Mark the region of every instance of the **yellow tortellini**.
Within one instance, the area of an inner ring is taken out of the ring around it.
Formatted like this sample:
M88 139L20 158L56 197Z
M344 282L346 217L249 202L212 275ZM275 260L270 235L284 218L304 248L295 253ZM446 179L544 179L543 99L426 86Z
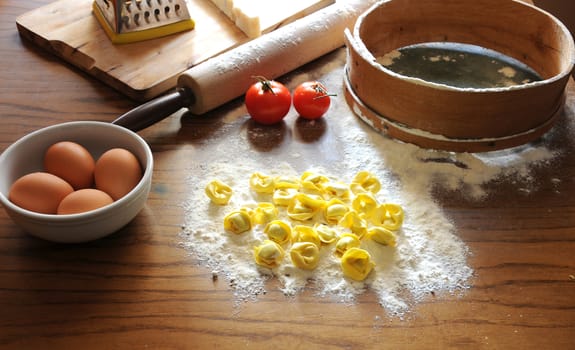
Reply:
M374 241L379 243L383 245L394 247L396 246L396 235L391 231L381 226L376 226L369 229L367 233L367 236Z
M292 229L289 223L285 221L281 220L274 220L267 224L264 230L264 232L268 237L271 240L281 245L284 245L291 241L292 233Z
M213 179L207 184L205 188L205 192L212 202L219 205L224 205L228 204L233 192L231 187L221 181L217 179Z
M314 229L318 236L321 242L322 243L327 245L328 244L334 243L338 238L338 232L335 228L325 224L317 223L314 225Z
M316 268L319 262L320 258L320 254L318 246L316 244L309 242L296 242L291 246L290 253L290 257L293 264L297 267L301 269L308 270L312 270Z
M338 256L342 256L348 249L359 247L361 243L360 242L359 238L354 234L348 233L343 233L339 238L336 243L335 250L335 254Z
M351 190L355 194L366 192L370 192L374 194L378 193L381 188L381 184L379 180L371 173L367 171L359 171L355 176L350 186Z
M371 255L366 250L359 248L354 247L347 250L343 255L341 259L341 266L344 276L352 279L358 281L363 281L369 274L372 270L375 265L371 259Z
M344 183L313 171L306 171L299 177L290 175L272 176L257 172L251 175L249 183L250 190L270 199L233 211L224 217L224 227L226 231L238 234L251 230L254 235L260 234L260 227L263 227L264 242L254 248L254 259L258 265L273 269L281 265L287 252L294 266L301 269L310 270L316 269L320 261L321 249L331 249L339 259L344 276L357 281L364 281L375 266L369 253L362 245L361 240L366 238L386 246L393 247L397 246L397 231L401 229L404 219L404 212L402 206L391 203L379 203L375 195L381 190L381 183L370 171L359 171L349 184ZM214 203L225 204L230 200L232 188L214 179L206 188L206 192ZM375 245L366 245L371 249L375 249Z
M319 247L321 243L320 237L313 227L302 225L295 225L292 230L292 240L295 244L295 242L310 242L315 244Z
M272 193L274 190L274 178L268 175L258 172L254 172L251 176L249 181L250 187L252 190L258 193Z
M325 204L324 213L324 218L327 223L334 225L338 223L345 215L349 210L349 208L344 202L337 198L333 198Z
M287 207L289 204L299 192L295 189L289 188L285 188L287 189L278 189L273 192L272 201L275 205Z
M358 193L355 197L352 202L352 207L356 212L360 213L365 217L371 217L374 212L378 207L378 203L376 199L371 192L364 192L362 193Z
M371 217L371 220L374 225L383 226L389 230L396 231L400 229L403 223L404 219L404 212L403 208L399 205L390 203L386 203L378 206Z
M360 239L365 235L367 231L368 225L367 221L362 218L357 212L352 210L348 211L340 221L339 224L341 227L348 228L353 233Z
M278 215L278 210L272 203L262 202L257 204L257 206L251 213L251 220L254 225L262 224L266 224L271 221L277 219Z
M233 233L238 234L251 230L252 226L251 225L251 219L248 211L244 210L237 210L233 211L224 217L224 228L225 230Z
M287 215L294 220L303 221L309 220L313 218L317 212L323 208L325 201L317 196L310 195L303 193L298 193L289 204L287 210Z
M330 180L326 176L309 171L307 171L302 174L301 179L301 185L303 189L310 191L319 193L323 192L323 186Z
M274 187L276 190L279 189L289 189L287 188L295 189L299 189L301 184L300 183L300 179L296 177L292 176L278 176L274 178Z
M350 196L350 189L348 185L344 183L338 182L333 182L331 181L323 185L323 190L325 195L326 195L330 198L337 198L341 200L348 200Z
M265 240L262 244L254 248L254 257L255 261L258 265L263 266L269 268L274 268L279 266L282 262L284 258L285 253L282 247L278 244L270 240Z

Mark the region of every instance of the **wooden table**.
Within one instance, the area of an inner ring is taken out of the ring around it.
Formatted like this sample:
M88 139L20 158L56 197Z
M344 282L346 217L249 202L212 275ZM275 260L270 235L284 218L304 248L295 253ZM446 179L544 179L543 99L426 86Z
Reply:
M234 101L204 117L188 117L181 112L139 133L151 144L155 159L154 185L147 206L130 225L110 237L89 244L63 245L46 242L27 236L0 210L0 349L237 349L244 348L351 349L386 348L449 349L575 349L575 170L575 144L569 131L558 136L564 152L550 164L537 168L532 176L547 180L528 194L494 184L495 194L489 201L475 202L453 195L438 195L438 201L457 228L457 234L470 249L469 263L475 272L470 288L460 296L432 296L415 305L408 317L398 318L383 314L373 293L366 292L352 305L317 298L310 290L288 299L270 283L269 292L236 308L229 286L223 279L213 280L211 271L200 264L180 245L188 176L202 156L202 146L215 139L225 145L226 133L242 132L240 118L245 118L241 101ZM110 121L138 104L20 38L15 27L15 17L49 2L45 0L5 0L0 3L0 152L23 135L42 127L72 120ZM288 134L289 143L311 148L319 146L318 155L333 152L329 147ZM564 119L575 118L575 85L572 80L568 86L568 104ZM328 57L299 70L310 73L333 58ZM290 149L284 143L273 152L286 153ZM254 146L254 153L263 151Z

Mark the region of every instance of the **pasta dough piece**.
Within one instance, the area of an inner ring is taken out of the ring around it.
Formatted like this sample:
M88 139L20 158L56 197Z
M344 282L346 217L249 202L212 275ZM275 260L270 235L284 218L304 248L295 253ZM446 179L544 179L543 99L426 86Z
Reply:
M323 192L331 198L337 198L343 200L348 200L350 196L350 191L349 186L343 183L339 182L333 182L331 181L323 185Z
M387 246L396 247L396 235L391 231L381 226L376 226L369 229L367 233L367 237L380 244Z
M316 232L322 244L330 244L335 242L338 238L338 231L334 228L324 224L316 223L318 224L314 225L314 229Z
M335 253L336 255L342 257L345 252L351 248L358 247L360 246L360 241L358 237L354 234L348 233L343 233L339 238L336 243L335 249Z
M334 225L338 223L345 215L349 211L349 207L340 200L336 198L329 200L325 206L324 211L324 217L327 223Z
M403 224L404 218L404 211L402 207L396 204L389 203L385 203L378 206L374 212L374 214L370 217L370 221L377 226L381 226L387 229L392 231L396 231L400 229Z
M278 209L271 203L264 202L260 202L257 206L251 213L251 219L252 223L256 225L261 224L261 225L266 224L271 221L276 219L278 216Z
M224 217L224 228L225 230L233 233L238 234L251 230L251 221L250 216L248 212L244 210L237 210L230 213Z
M212 202L219 205L224 205L228 204L233 192L231 187L219 180L215 179L207 184L205 188L205 192Z
M313 227L302 225L295 225L292 231L292 240L295 244L295 242L309 242L313 243L319 247L321 245L321 241L317 233Z
M301 269L308 270L312 270L316 268L319 262L320 258L319 249L317 245L313 243L309 242L297 242L292 245L290 252L290 257L293 264L297 267Z
M269 239L281 245L285 245L291 240L292 236L292 229L289 223L282 220L274 220L267 224L264 230Z
M317 212L318 212L322 209L325 202L321 198L302 193L298 193L289 204L287 210L287 215L294 220L303 221L309 220L313 218Z
M275 205L287 207L289 204L299 192L295 189L289 188L286 189L278 189L273 192L272 201Z
M368 225L366 221L355 211L351 210L345 214L338 224L342 227L350 229L352 233L354 233L360 240L366 234Z
M301 184L303 189L314 192L320 193L324 193L323 186L330 180L326 176L319 174L313 172L307 171L302 174L301 179Z
M254 257L255 261L258 265L263 266L269 268L274 268L279 266L284 259L285 253L282 247L278 244L270 240L265 240L262 244L254 248Z
M279 176L274 179L274 185L276 190L281 189L294 189L298 190L300 188L301 184L299 178L291 176Z
M358 193L355 197L352 202L352 208L357 212L363 214L363 216L368 218L372 216L378 205L377 201L371 192L364 192L362 193Z
M258 193L272 193L274 190L274 181L273 177L257 172L256 172L251 175L249 182L251 189Z
M356 194L364 192L370 192L374 194L378 193L381 188L381 184L379 180L371 173L367 171L359 171L355 176L350 185L350 187L353 193Z
M358 281L363 281L369 274L372 270L375 265L372 261L370 254L366 250L359 248L349 248L343 255L341 259L341 266L344 276L352 279Z

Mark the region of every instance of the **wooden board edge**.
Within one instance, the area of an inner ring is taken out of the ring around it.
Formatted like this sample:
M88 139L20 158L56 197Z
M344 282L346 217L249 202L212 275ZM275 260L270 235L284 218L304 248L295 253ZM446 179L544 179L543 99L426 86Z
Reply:
M20 36L31 43L40 48L59 58L63 61L79 69L95 79L109 87L138 102L144 102L159 96L176 86L177 76L170 77L156 84L141 89L127 84L119 79L115 79L110 75L106 74L95 66L95 61L86 55L63 42L59 40L40 39L37 35L22 23L17 20L16 25Z

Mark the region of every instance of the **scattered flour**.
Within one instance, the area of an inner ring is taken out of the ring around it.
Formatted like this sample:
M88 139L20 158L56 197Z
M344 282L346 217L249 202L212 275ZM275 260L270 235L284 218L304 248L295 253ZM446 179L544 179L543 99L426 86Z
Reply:
M397 50L393 50L388 53L380 57L376 57L376 62L383 65L384 66L389 66L393 64L395 60L401 57L401 52Z
M189 200L186 204L186 218L183 231L183 245L203 264L228 280L238 302L251 299L266 291L267 279L277 278L285 295L294 295L311 284L319 297L335 298L343 302L353 302L357 296L368 291L375 293L386 312L400 315L408 311L413 303L433 293L465 291L470 286L473 270L467 265L468 247L458 238L456 229L433 197L433 189L438 187L463 193L472 200L483 200L488 194L488 183L504 176L515 176L525 183L532 182L531 169L534 165L549 162L557 155L542 145L532 145L486 154L453 153L427 150L384 137L371 129L352 113L343 99L342 83L345 54L340 52L317 73L309 74L294 74L287 83L290 87L309 79L320 79L339 97L335 98L325 120L326 134L315 142L323 142L322 147L314 147L313 143L292 143L283 146L283 154L273 149L258 153L250 144L249 130L242 125L237 132L230 132L231 144L238 145L233 150L215 145L207 145L211 161L200 167L194 168L189 179ZM270 174L297 175L311 169L348 183L358 171L366 170L376 175L382 183L382 189L378 195L378 200L400 204L405 210L404 226L399 233L396 248L385 247L366 240L361 244L372 253L376 266L365 282L356 282L344 278L338 260L329 249L322 249L321 263L314 272L299 270L292 265L288 256L280 267L272 271L256 266L253 257L253 248L263 240L261 228L257 227L250 232L239 235L227 234L223 229L223 217L232 210L267 199L251 192L249 188L249 176L256 171ZM228 206L216 206L203 194L206 183L215 177L233 188L234 194ZM291 113L286 120L287 132L295 133L295 116ZM317 154L318 148L331 150L330 154ZM246 113L240 108L238 113Z
M505 77L510 78L514 78L517 73L517 71L511 67L507 66L498 70L498 72L504 75Z

